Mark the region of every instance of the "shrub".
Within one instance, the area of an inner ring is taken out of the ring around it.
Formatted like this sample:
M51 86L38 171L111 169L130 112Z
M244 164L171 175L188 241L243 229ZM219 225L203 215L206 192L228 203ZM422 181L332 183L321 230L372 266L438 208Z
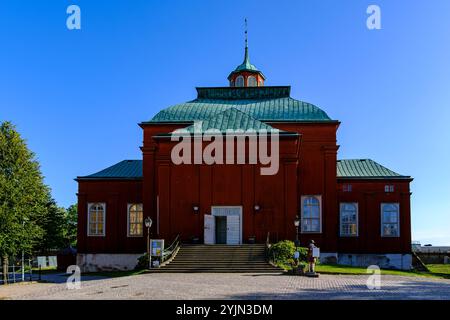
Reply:
M284 240L277 243L271 246L269 251L270 257L274 259L275 261L280 262L284 264L292 264L293 260L294 252L295 254L296 248L294 242L288 240ZM299 261L307 261L307 257L308 249L304 247L297 247L300 254Z
M147 253L142 256L138 258L138 260L137 264L135 268L135 270L140 270L147 269L149 264L148 254Z

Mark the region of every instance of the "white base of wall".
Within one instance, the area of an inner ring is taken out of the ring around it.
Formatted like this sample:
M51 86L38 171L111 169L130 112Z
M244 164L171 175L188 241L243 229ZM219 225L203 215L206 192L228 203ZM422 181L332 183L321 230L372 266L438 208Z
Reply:
M320 261L323 263L335 263L343 265L355 266L362 267L367 267L371 265L376 265L382 268L387 269L412 270L412 254L362 254L340 253L320 253Z
M103 254L99 253L97 254L77 254L77 264L80 268L82 272L110 271L118 271L132 270L136 267L138 258L144 254Z

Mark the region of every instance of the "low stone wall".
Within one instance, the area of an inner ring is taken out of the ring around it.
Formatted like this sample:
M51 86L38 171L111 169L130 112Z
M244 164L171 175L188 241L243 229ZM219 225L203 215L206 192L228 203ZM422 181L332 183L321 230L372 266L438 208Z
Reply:
M104 254L100 253L96 254L83 254L79 253L81 254L77 254L77 264L80 268L82 272L112 271L120 271L133 270L137 263L138 258L144 254Z
M448 260L449 262L450 253L431 253L433 252L428 253L420 252L416 252L416 253L423 262L423 263L428 264L440 264L449 263Z
M412 266L412 254L362 254L340 253L321 253L320 259L321 263L325 263L345 265L359 267L367 267L371 265L376 265L384 269L411 270Z

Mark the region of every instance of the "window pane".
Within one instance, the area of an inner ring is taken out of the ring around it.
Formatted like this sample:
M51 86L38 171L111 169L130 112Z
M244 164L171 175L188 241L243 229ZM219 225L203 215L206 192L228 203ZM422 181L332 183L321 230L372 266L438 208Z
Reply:
M313 219L312 222L312 231L318 231L316 232L320 231L320 224L318 219Z
M103 223L99 223L97 226L97 230L99 235L103 234Z
M398 236L398 225L396 224L384 224L383 229L383 235L386 236Z
M137 227L137 235L143 235L143 226L141 223L136 225Z

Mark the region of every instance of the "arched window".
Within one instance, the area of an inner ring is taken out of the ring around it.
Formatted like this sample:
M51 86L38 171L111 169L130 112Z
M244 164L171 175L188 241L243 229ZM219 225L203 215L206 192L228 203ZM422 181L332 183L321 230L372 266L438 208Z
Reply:
M128 207L128 236L130 237L143 236L143 208L142 204L129 204Z
M381 203L381 236L386 237L399 237L399 203Z
M238 76L235 81L235 86L238 87L243 87L244 85L244 80L243 76Z
M321 196L303 196L302 199L302 218L301 231L305 233L321 233Z
M253 76L249 76L247 79L248 87L255 87L257 86L257 82L255 77Z
M358 236L358 203L340 203L340 236Z
M106 207L105 203L92 203L88 205L88 236L105 236L105 207Z

